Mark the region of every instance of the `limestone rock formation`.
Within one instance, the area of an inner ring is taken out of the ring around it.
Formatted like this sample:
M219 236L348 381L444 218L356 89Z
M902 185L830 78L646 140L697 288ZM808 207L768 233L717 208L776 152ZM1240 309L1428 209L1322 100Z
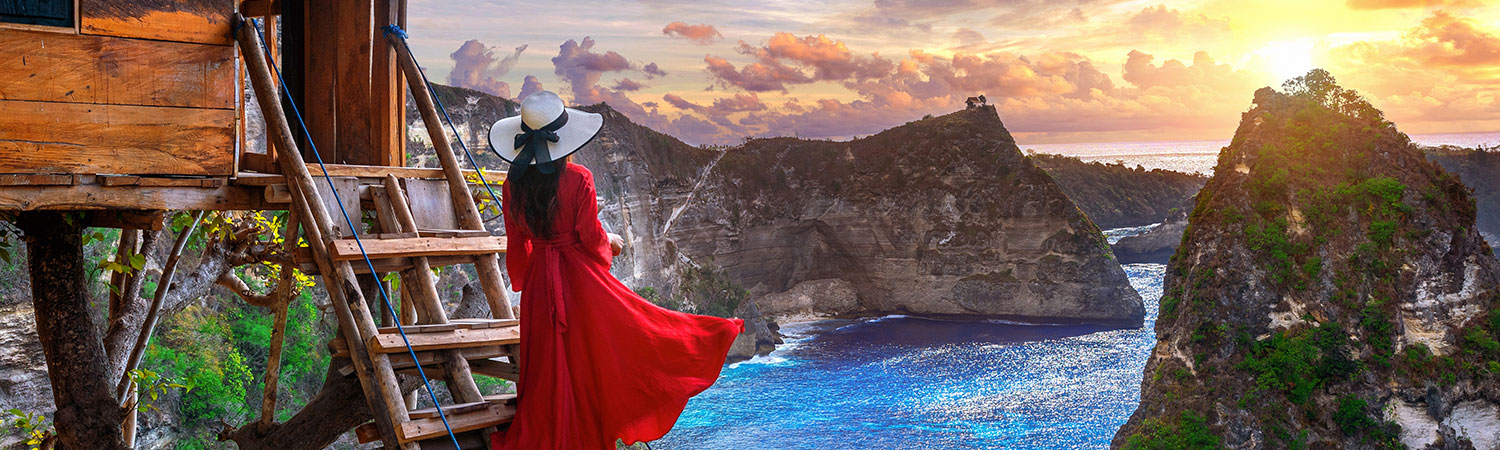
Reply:
M1145 170L1139 166L1132 168L1120 163L1106 164L1098 162L1085 162L1076 157L1048 154L1032 154L1029 158L1034 164L1047 172L1070 198L1101 228L1106 229L1142 226L1162 221L1177 211L1192 208L1192 198L1207 180L1206 176L1160 169Z
M613 273L625 283L682 309L736 311L740 298L717 293L740 290L771 323L749 348L767 351L766 342L774 342L774 319L801 320L821 317L904 314L958 315L1139 325L1145 310L1098 230L1045 174L1021 154L991 106L913 122L867 138L841 142L780 138L751 140L736 148L697 148L640 125L602 104L582 108L605 115L604 130L574 160L594 171L605 228L626 238L628 250L614 261ZM484 106L483 93L455 90L445 95L456 122L481 165L497 171L504 167L482 140L489 122L504 115ZM682 300L708 297L714 306ZM684 283L691 278L713 283Z
M1168 266L1157 329L1158 341L1145 368L1141 406L1114 438L1116 448L1459 448L1497 448L1500 410L1500 265L1474 227L1476 212L1470 189L1424 157L1422 151L1357 94L1340 88L1320 69L1285 85L1286 94L1267 88L1258 91L1191 214L1183 243Z

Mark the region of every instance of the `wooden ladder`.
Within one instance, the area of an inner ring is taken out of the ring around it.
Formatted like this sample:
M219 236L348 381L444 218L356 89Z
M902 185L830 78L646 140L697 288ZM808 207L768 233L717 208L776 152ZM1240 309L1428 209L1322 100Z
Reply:
M340 371L357 376L375 422L355 429L363 442L380 439L387 449L453 448L447 427L459 435L462 448L486 447L488 431L508 423L515 413L514 396L483 396L473 378L474 372L514 380L518 373L514 357L520 330L506 296L498 256L505 251L504 240L485 231L481 217L437 116L432 99L403 46L397 46L413 95L436 148L446 179L438 182L446 185L458 229L432 230L419 228L405 188L421 184L416 180L403 180L387 175L382 184L365 188L375 208L377 234L350 228L342 215L330 216L330 204L347 212L355 227L360 226L360 185L314 179L303 161L277 95L257 95L270 136L282 150L276 154L292 198L292 213L304 233L311 272L322 277L337 316L341 335L330 343L336 357L350 360ZM493 319L449 319L442 306L431 269L437 265L474 264ZM395 326L379 327L356 277L362 275L375 277L388 272L400 273L401 303L400 319L384 315L386 322L399 320L406 335L405 340ZM278 92L255 27L236 14L238 40L253 87L258 94ZM429 379L444 381L456 404L441 405L448 427L436 409L415 409L415 402L402 387L398 374L415 377L419 366ZM289 242L296 242L296 227L289 226ZM343 203L326 203L336 196Z

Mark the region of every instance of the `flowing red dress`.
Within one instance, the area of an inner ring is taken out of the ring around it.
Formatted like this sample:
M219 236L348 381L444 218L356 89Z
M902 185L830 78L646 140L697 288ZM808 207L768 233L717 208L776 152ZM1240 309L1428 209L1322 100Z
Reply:
M659 439L671 429L690 398L711 386L718 377L733 339L744 329L741 320L686 314L661 308L640 297L609 273L613 253L598 217L593 176L585 167L567 163L559 178L557 212L551 238L530 236L507 188L502 203L508 243L506 262L513 288L521 293L518 412L508 430L492 435L492 448L511 450L614 450L616 438L628 443Z

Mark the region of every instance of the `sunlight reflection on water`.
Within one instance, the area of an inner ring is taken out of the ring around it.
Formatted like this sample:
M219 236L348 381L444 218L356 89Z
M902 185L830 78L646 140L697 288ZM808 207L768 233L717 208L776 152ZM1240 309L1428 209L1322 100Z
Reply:
M769 356L727 366L718 384L692 400L673 432L653 444L655 449L704 450L760 448L832 450L878 448L931 449L1047 448L1051 449L1106 448L1115 431L1137 407L1142 368L1155 338L1153 329L1164 266L1157 264L1125 265L1130 281L1146 300L1148 314L1144 328L1116 330L1090 325L1032 325L987 321L943 321L901 316L857 321L827 321L786 325L787 344Z

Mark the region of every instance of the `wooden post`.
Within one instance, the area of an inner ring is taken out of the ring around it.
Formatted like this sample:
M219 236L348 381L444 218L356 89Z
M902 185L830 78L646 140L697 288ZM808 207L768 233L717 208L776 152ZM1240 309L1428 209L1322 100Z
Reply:
M374 165L404 166L406 159L405 91L401 72L396 60L396 52L388 45L373 45L371 61L371 130L373 143ZM375 21L371 38L372 42L383 42L384 27L391 24L405 28L406 4L405 0L377 0L374 4Z
M455 203L455 212L463 229L485 230L483 223L453 151L431 96L423 80L422 75L400 37L392 35L388 38L405 73L413 98L425 124L447 178L451 197ZM494 318L515 319L507 297L497 255L489 254L476 257L475 266Z
M277 303L274 307L274 320L266 371L261 417L258 426L265 431L275 420L280 368L288 310L296 282L291 263L281 266L275 299ZM283 247L289 254L295 254L298 247L298 215L294 208L286 216Z
M404 399L387 357L371 357L363 336L374 336L377 331L361 292L353 283L355 276L349 263L334 264L328 253L329 242L323 239L332 235L331 219L313 183L310 173L297 155L290 128L280 104L272 98L257 96L266 120L269 133L284 151L279 153L280 161L306 234L338 317L341 330L350 349L351 361L361 381L361 386L387 448L418 449L416 444L401 445L397 440L394 425L409 420L404 409L393 409L392 405L404 405ZM240 49L244 54L252 84L258 92L266 92L274 82L259 42L260 38L251 26L241 26L237 35ZM236 13L234 20L244 22L244 18Z
M305 4L304 39L306 46L304 53L303 102L299 106L303 114L311 142L305 150L304 160L316 161L312 154L314 147L325 163L342 163L340 151L337 121L337 76L340 56L337 44L338 4L337 0L307 0Z
M337 2L339 6L333 14L337 16L333 36L336 40L336 57L337 63L335 84L337 149L338 159L344 163L366 165L380 164L372 157L373 143L371 136L372 109L371 86L371 60L373 28L373 0L343 0Z

